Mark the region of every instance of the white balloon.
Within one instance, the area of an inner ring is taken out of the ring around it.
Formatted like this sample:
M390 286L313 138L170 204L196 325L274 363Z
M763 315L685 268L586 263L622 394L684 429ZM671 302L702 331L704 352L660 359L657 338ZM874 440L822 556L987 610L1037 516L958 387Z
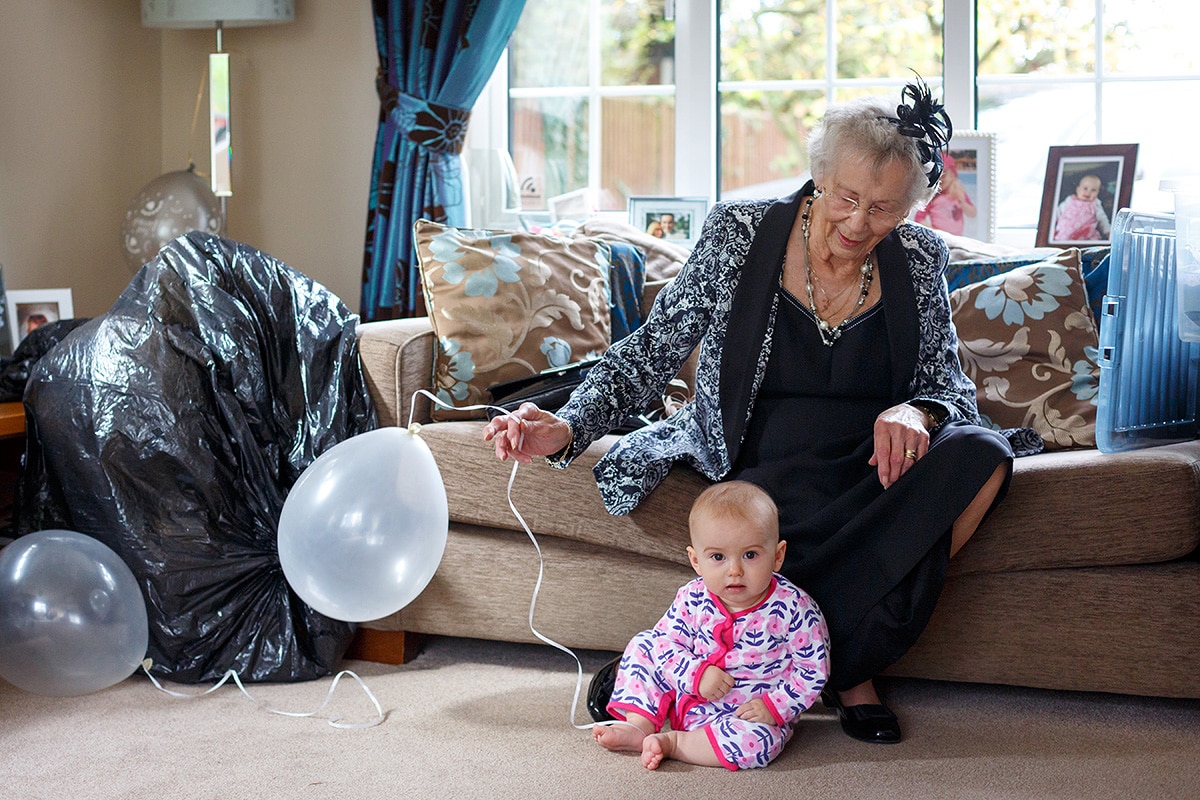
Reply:
M146 656L149 624L143 595L131 570L113 550L93 537L68 530L43 530L20 537L0 551L0 676L24 690L47 696L73 696L98 691L130 677Z
M298 596L319 613L341 621L360 622L384 618L411 603L428 585L441 561L448 533L448 507L444 484L430 449L420 436L402 428L386 427L346 439L325 452L305 470L285 500L278 526L278 551L285 578Z

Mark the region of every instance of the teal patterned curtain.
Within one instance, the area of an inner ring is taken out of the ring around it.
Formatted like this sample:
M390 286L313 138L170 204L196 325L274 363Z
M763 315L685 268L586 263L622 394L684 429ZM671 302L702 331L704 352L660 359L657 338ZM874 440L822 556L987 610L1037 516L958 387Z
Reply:
M465 225L466 199L463 195L460 157L471 109L504 50L523 9L526 0L372 0L380 65L376 83L381 104L368 211L360 314L365 321L425 314L412 237L412 225L419 217L456 226Z

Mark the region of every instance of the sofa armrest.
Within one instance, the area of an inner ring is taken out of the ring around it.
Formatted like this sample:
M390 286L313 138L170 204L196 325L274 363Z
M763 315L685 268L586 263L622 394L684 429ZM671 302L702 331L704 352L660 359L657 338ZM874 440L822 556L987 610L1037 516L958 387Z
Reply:
M431 390L435 340L431 324L426 316L364 323L360 325L357 333L360 357L368 389L376 409L381 426L408 426L411 407L416 406L411 420L420 423L430 422L431 401L425 396L412 397L418 389Z

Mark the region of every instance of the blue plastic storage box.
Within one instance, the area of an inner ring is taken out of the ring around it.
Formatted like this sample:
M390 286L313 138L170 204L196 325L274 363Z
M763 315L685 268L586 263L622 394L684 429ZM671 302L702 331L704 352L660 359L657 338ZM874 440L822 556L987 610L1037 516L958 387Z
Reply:
M1108 290L1102 301L1099 344L1100 377L1096 429L1097 446L1102 452L1110 453L1189 440L1197 436L1197 381L1200 376L1200 343L1183 342L1179 337L1175 255L1176 245L1174 216L1119 210L1112 228Z

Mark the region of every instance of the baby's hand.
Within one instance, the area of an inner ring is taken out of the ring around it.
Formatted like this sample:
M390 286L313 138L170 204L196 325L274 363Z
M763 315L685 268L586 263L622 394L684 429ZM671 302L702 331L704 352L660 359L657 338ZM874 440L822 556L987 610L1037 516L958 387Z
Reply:
M777 722L765 703L761 698L756 698L743 704L736 709L735 714L738 718L748 721L765 724L777 725Z
M715 701L726 695L734 686L735 681L726 671L714 666L708 666L703 674L699 683L699 694L709 701Z

